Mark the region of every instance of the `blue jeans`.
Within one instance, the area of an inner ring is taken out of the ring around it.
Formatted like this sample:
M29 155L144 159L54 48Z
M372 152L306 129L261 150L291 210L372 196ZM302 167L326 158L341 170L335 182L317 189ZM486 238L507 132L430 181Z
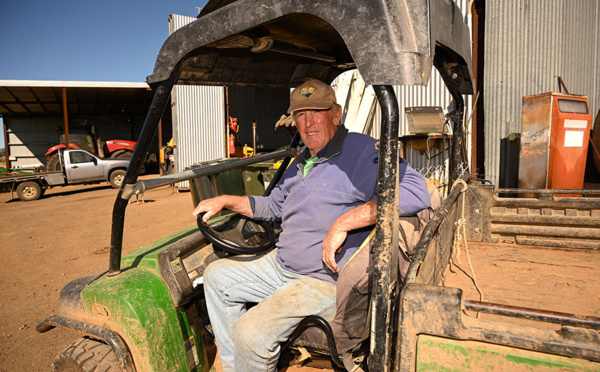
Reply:
M262 256L237 256L216 261L209 265L204 274L204 285L207 307L223 367L224 372L265 371L275 371L280 351L280 343L285 342L302 319L309 315L319 315L328 320L334 319L335 310L336 286L328 282L290 272L282 268L275 259L276 249ZM246 303L259 303L248 311Z

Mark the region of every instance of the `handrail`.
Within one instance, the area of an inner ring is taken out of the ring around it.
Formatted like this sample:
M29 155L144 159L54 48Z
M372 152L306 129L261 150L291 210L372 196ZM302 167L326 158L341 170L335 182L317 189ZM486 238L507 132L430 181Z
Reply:
M133 183L137 180L143 164L143 160L148 152L153 136L157 129L159 122L168 103L172 88L179 70L179 64L173 70L169 79L161 83L157 88L147 116L142 129L123 183L116 198L113 208L111 231L111 244L108 275L112 276L120 274L120 268L124 228L125 212L129 202L121 197L123 194L125 185Z
M146 180L139 180L134 184L129 184L125 185L121 198L128 200L135 195L143 193L147 190L153 189L175 183L189 180L195 178L219 173L228 170L236 168L282 157L293 157L296 153L296 149L289 146L288 148L270 153L232 161L230 162L211 165L196 169L191 169L181 172L162 176Z

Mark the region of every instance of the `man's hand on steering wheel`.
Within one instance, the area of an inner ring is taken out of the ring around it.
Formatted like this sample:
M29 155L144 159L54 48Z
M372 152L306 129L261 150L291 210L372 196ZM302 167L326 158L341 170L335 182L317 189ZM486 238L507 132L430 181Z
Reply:
M206 222L220 211L225 208L237 213L241 214L252 219L253 215L248 197L244 196L223 195L217 197L201 201L192 213L196 220L201 213L206 213L203 217L203 222Z
M225 206L225 199L221 196L213 198L210 199L202 200L194 210L192 213L196 220L200 214L205 213L202 219L205 224L209 219L222 210Z
M225 195L214 198L204 200L194 209L193 214L197 221L199 229L212 244L215 251L221 258L231 254L256 254L263 253L269 250L275 245L277 237L270 223L263 221L251 221L253 215L248 197ZM229 209L235 213L223 219L215 225L208 226L207 221L223 209Z

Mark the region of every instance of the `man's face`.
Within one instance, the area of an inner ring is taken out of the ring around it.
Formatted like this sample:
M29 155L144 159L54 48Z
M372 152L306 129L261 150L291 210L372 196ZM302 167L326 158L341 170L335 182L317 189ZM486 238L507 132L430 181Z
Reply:
M324 148L334 135L337 128L337 124L341 118L341 109L336 116L333 109L325 110L306 109L295 111L294 118L297 128L304 143L308 148L312 157L320 151Z

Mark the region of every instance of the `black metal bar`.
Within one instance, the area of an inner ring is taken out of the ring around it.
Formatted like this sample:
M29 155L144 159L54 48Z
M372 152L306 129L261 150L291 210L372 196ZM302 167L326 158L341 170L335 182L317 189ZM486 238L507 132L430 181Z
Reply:
M300 322L292 334L286 342L282 345L281 350L286 349L305 329L310 327L315 326L322 330L326 336L329 350L330 356L333 362L338 366L343 367L343 362L339 358L336 344L332 329L328 322L323 318L319 316L307 316Z
M374 249L373 303L374 307L371 324L373 337L368 364L370 371L390 371L392 367L392 327L394 296L397 277L398 215L398 194L397 190L398 178L397 168L398 160L398 136L399 112L397 99L391 86L373 86L380 105L382 118L379 157L377 219Z
M135 183L142 167L151 143L168 101L179 68L177 66L173 71L169 80L163 82L158 86L135 149L123 183L116 198L113 208L111 239L111 248L109 262L109 270L108 275L112 276L120 273L120 265L122 249L123 236L125 212L129 200L121 198L124 190L124 185Z
M579 316L572 314L548 311L529 308L506 305L467 300L463 300L463 304L466 310L504 316L522 318L530 320L540 321L553 323L570 326L588 328L600 330L600 318L589 316Z
M453 98L454 109L449 113L449 117L453 124L452 151L451 170L450 180L449 184L452 185L454 181L461 177L460 170L460 165L464 162L463 145L463 139L464 135L463 130L464 100L461 94L461 83L462 79L460 79L461 73L456 67L456 63L451 54L441 53L435 53L433 64L440 73L445 85Z
M528 194L577 194L596 195L600 195L600 190L576 189L523 189L503 188L499 188L495 190L498 193L505 193Z
M273 189L279 182L281 178L285 172L288 166L292 159L292 155L285 157L283 161L272 180L270 181L269 185L263 194L263 196L269 196ZM300 134L297 130L293 137L290 146L290 148L296 149L300 140Z
M278 158L285 156L289 157L296 154L296 150L292 148L286 148L286 149L270 153L218 164L205 166L201 168L186 170L187 171L162 176L146 180L138 180L135 185L125 185L121 198L128 199L137 193L142 193L147 190L156 188L172 184L178 182L189 180L197 177L210 175L220 173L227 170L234 169L244 166Z
M450 90L454 100L454 110L450 113L450 117L453 123L453 135L452 140L453 144L452 165L452 178L450 181L450 185L461 176L460 171L460 167L463 162L464 155L463 154L463 124L464 102L462 95L458 91Z
M123 340L118 334L103 327L98 326L56 315L51 315L38 324L36 328L37 332L44 333L56 327L60 327L77 331L86 335L105 341L113 350L121 371L134 372L135 370L131 356L127 350L127 346Z

